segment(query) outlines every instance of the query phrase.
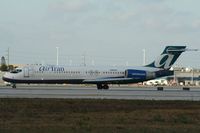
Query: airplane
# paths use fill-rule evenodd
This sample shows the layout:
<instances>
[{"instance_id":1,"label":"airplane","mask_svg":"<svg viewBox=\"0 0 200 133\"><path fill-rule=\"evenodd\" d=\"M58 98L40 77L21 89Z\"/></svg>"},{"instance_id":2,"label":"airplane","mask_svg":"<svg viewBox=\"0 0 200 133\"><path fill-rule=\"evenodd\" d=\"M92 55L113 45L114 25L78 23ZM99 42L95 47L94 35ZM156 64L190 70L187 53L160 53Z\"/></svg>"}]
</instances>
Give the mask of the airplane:
<instances>
[{"instance_id":1,"label":"airplane","mask_svg":"<svg viewBox=\"0 0 200 133\"><path fill-rule=\"evenodd\" d=\"M170 76L173 75L173 71L170 70L171 67L176 61L181 54L183 52L187 51L186 46L166 46L164 50L158 58L151 63L147 65L138 67L109 67L81 66L73 67L69 66L49 65L29 65L21 68L17 68L10 72L8 72L1 78L5 81L11 83L13 88L16 88L16 84L73 84L96 84L98 89L109 89L109 84L126 84L137 83L146 81L166 76Z\"/></svg>"}]
</instances>

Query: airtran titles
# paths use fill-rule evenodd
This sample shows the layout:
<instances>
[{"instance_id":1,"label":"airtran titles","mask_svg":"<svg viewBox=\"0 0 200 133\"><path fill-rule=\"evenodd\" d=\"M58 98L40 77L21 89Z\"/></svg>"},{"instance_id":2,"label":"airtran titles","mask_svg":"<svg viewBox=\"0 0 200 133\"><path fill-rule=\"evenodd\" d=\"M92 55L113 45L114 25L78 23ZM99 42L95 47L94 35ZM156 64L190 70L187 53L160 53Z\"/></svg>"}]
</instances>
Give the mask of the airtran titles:
<instances>
[{"instance_id":1,"label":"airtran titles","mask_svg":"<svg viewBox=\"0 0 200 133\"><path fill-rule=\"evenodd\" d=\"M39 71L48 71L57 72L61 72L65 71L64 67L52 66L41 66L40 68L39 66Z\"/></svg>"}]
</instances>

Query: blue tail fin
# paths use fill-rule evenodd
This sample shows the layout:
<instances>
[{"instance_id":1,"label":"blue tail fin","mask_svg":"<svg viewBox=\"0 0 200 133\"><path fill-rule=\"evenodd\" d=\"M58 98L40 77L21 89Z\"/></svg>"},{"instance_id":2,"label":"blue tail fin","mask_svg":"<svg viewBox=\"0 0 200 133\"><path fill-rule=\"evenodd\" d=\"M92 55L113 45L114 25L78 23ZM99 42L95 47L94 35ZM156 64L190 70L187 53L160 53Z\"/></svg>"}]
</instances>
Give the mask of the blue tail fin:
<instances>
[{"instance_id":1,"label":"blue tail fin","mask_svg":"<svg viewBox=\"0 0 200 133\"><path fill-rule=\"evenodd\" d=\"M166 47L161 55L154 61L148 65L145 66L148 67L153 67L157 68L170 69L171 67L176 61L181 54L181 53L186 51L186 46L166 46Z\"/></svg>"}]
</instances>

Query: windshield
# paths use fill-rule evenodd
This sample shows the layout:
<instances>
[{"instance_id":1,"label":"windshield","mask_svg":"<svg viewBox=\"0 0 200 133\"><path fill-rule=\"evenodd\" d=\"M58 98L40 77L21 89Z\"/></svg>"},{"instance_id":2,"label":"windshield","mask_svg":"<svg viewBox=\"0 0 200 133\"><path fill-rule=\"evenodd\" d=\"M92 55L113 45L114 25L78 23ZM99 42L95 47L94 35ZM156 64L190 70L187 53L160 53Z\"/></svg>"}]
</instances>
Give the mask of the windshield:
<instances>
[{"instance_id":1,"label":"windshield","mask_svg":"<svg viewBox=\"0 0 200 133\"><path fill-rule=\"evenodd\" d=\"M22 72L22 69L16 69L12 71L10 72L12 73L18 73Z\"/></svg>"}]
</instances>

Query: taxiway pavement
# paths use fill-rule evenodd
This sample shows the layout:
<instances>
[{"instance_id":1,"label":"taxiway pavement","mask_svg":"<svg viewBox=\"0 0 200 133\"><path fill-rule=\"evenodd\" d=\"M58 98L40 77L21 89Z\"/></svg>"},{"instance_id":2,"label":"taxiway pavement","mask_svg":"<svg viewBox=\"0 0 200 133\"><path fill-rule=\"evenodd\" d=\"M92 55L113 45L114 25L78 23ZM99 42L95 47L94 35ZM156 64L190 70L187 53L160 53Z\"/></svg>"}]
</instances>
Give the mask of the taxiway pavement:
<instances>
[{"instance_id":1,"label":"taxiway pavement","mask_svg":"<svg viewBox=\"0 0 200 133\"><path fill-rule=\"evenodd\" d=\"M77 99L75 98L84 99L122 99L153 100L185 100L200 101L200 88L192 88L188 91L189 90L183 90L182 87L164 87L164 91L158 91L156 87L140 88L142 87L112 87L108 90L97 90L96 87L73 86L41 86L30 86L26 85L28 86L18 86L18 87L14 89L9 86L0 86L0 98L68 98Z\"/></svg>"}]
</instances>

